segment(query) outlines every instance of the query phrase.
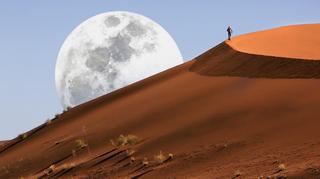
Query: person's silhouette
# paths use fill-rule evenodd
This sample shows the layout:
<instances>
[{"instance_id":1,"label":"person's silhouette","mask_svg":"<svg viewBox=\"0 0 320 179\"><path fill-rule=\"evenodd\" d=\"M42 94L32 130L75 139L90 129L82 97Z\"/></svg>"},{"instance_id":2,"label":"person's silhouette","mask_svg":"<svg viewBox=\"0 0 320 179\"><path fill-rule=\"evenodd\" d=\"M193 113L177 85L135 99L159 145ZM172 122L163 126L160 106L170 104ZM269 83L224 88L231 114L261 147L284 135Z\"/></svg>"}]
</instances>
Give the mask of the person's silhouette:
<instances>
[{"instance_id":1,"label":"person's silhouette","mask_svg":"<svg viewBox=\"0 0 320 179\"><path fill-rule=\"evenodd\" d=\"M228 35L228 40L231 40L231 36L233 32L233 30L232 29L229 25L227 29Z\"/></svg>"}]
</instances>

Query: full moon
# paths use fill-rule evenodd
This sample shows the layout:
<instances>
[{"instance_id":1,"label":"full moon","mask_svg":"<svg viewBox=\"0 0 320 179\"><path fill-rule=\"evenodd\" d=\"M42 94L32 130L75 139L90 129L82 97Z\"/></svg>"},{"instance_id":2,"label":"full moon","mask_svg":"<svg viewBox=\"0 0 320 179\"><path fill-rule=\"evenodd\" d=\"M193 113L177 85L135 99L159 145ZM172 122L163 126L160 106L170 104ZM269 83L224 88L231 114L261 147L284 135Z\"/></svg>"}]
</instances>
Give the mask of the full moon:
<instances>
[{"instance_id":1,"label":"full moon","mask_svg":"<svg viewBox=\"0 0 320 179\"><path fill-rule=\"evenodd\" d=\"M59 52L56 65L55 76L56 88L62 104L64 108L75 106L116 90L172 67L182 63L183 59L179 50L175 42L166 30L165 30L158 24L146 17L135 13L117 11L100 14L90 18L82 23L74 29L66 39Z\"/></svg>"}]
</instances>

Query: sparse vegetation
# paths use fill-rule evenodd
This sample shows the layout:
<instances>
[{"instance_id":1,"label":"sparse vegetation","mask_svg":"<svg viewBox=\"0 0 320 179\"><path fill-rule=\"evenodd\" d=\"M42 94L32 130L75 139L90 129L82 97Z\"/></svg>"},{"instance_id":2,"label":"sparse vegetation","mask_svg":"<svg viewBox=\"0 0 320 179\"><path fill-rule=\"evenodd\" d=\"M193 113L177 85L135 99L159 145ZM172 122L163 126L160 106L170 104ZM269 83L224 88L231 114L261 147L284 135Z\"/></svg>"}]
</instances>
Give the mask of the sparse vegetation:
<instances>
[{"instance_id":1,"label":"sparse vegetation","mask_svg":"<svg viewBox=\"0 0 320 179\"><path fill-rule=\"evenodd\" d=\"M138 141L138 137L134 135L128 135L127 138L127 143L130 145L135 145Z\"/></svg>"},{"instance_id":2,"label":"sparse vegetation","mask_svg":"<svg viewBox=\"0 0 320 179\"><path fill-rule=\"evenodd\" d=\"M155 161L157 161L159 163L163 163L168 161L172 159L173 159L173 155L174 154L170 153L167 155L166 155L160 150L158 154L154 156Z\"/></svg>"},{"instance_id":3,"label":"sparse vegetation","mask_svg":"<svg viewBox=\"0 0 320 179\"><path fill-rule=\"evenodd\" d=\"M83 141L85 140L80 139L77 139L76 141L75 139L75 143L78 150L79 149L85 148L89 145Z\"/></svg>"},{"instance_id":4,"label":"sparse vegetation","mask_svg":"<svg viewBox=\"0 0 320 179\"><path fill-rule=\"evenodd\" d=\"M18 139L23 140L27 138L28 137L26 133L22 133L24 134L20 134L18 137Z\"/></svg>"},{"instance_id":5,"label":"sparse vegetation","mask_svg":"<svg viewBox=\"0 0 320 179\"><path fill-rule=\"evenodd\" d=\"M120 146L131 145L135 145L139 140L139 138L137 136L129 134L130 135L120 135L116 140L116 142L115 142L112 140L110 141L112 145L117 146L117 147Z\"/></svg>"},{"instance_id":6,"label":"sparse vegetation","mask_svg":"<svg viewBox=\"0 0 320 179\"><path fill-rule=\"evenodd\" d=\"M116 145L119 146L123 146L127 144L127 137L123 135L121 135L117 138L116 143Z\"/></svg>"},{"instance_id":7,"label":"sparse vegetation","mask_svg":"<svg viewBox=\"0 0 320 179\"><path fill-rule=\"evenodd\" d=\"M154 158L158 163L163 163L167 158L160 149L160 151L156 156L155 154Z\"/></svg>"}]
</instances>

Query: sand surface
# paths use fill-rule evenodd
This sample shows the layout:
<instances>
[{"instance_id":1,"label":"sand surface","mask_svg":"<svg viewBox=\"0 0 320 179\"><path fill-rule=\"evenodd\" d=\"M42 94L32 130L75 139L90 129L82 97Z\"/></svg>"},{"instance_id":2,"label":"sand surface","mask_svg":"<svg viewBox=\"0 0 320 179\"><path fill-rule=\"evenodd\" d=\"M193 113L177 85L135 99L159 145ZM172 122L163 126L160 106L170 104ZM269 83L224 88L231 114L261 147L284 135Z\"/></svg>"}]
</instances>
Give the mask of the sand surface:
<instances>
[{"instance_id":1,"label":"sand surface","mask_svg":"<svg viewBox=\"0 0 320 179\"><path fill-rule=\"evenodd\" d=\"M6 141L0 141L0 147L5 145Z\"/></svg>"},{"instance_id":2,"label":"sand surface","mask_svg":"<svg viewBox=\"0 0 320 179\"><path fill-rule=\"evenodd\" d=\"M246 52L246 53L262 55L281 57L298 58L303 59L316 60L320 60L320 24L307 24L303 25L299 25L280 27L278 28L251 33L238 36L229 43L228 44L239 51Z\"/></svg>"},{"instance_id":3,"label":"sand surface","mask_svg":"<svg viewBox=\"0 0 320 179\"><path fill-rule=\"evenodd\" d=\"M249 34L236 37L230 42L224 42L191 61L69 110L53 120L42 125L37 128L6 143L0 150L0 178L36 177L47 178L89 178L220 178L278 178L282 176L293 178L320 178L320 172L320 94L320 68L314 68L320 65L320 61L310 60L313 53L292 55L285 46L281 56L277 51L273 54L271 49L266 50L269 54L257 55L257 49L252 50L255 54L235 50L242 47L242 42L260 35ZM110 140L116 141L120 134L138 136L138 141L131 145L117 146L112 144ZM300 28L311 30L319 25L304 25ZM284 27L290 32L301 26ZM81 148L76 142L79 138L85 145ZM278 29L262 32L265 33L277 33ZM302 42L301 48L308 49ZM309 48L317 48L317 43ZM164 156L159 157L160 150ZM295 44L295 48L299 48L299 44ZM169 157L170 152L174 157Z\"/></svg>"}]
</instances>

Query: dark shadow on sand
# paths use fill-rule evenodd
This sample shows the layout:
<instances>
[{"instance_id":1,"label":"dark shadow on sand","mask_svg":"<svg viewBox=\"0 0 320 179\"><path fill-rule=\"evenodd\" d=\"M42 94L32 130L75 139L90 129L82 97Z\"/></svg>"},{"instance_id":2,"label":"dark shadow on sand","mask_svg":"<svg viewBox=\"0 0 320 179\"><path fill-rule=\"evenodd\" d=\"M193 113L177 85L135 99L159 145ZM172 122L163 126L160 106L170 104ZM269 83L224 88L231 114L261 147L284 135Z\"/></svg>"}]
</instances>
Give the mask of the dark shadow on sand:
<instances>
[{"instance_id":1,"label":"dark shadow on sand","mask_svg":"<svg viewBox=\"0 0 320 179\"><path fill-rule=\"evenodd\" d=\"M242 52L237 51L224 42L205 53L197 57L194 63L189 70L198 74L208 76L232 76L236 77L259 78L281 78L285 79L300 78L304 79L311 78L320 78L320 60L310 60L290 58L266 56L262 55L249 54Z\"/></svg>"}]
</instances>

